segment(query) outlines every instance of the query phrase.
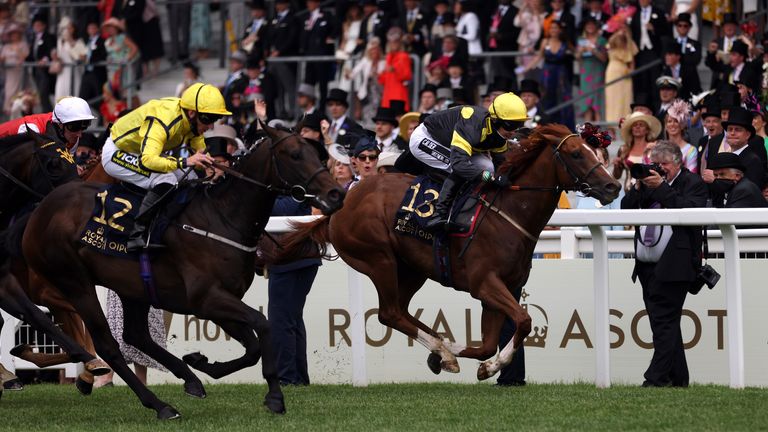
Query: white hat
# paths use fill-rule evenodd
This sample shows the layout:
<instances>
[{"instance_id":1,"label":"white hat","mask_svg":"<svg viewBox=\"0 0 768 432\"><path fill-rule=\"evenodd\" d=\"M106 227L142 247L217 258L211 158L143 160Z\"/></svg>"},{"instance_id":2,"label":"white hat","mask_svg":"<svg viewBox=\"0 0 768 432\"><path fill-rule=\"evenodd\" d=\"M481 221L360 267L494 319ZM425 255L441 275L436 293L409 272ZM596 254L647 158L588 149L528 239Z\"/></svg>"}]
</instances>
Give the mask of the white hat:
<instances>
[{"instance_id":1,"label":"white hat","mask_svg":"<svg viewBox=\"0 0 768 432\"><path fill-rule=\"evenodd\" d=\"M344 164L349 165L350 163L350 158L346 150L342 145L334 143L329 146L328 149L329 154L332 158L341 162Z\"/></svg>"},{"instance_id":2,"label":"white hat","mask_svg":"<svg viewBox=\"0 0 768 432\"><path fill-rule=\"evenodd\" d=\"M400 152L382 152L379 156L377 164L377 168L385 166L394 166L396 161L400 155Z\"/></svg>"},{"instance_id":3,"label":"white hat","mask_svg":"<svg viewBox=\"0 0 768 432\"><path fill-rule=\"evenodd\" d=\"M54 107L52 119L55 123L65 124L76 121L89 121L95 119L87 102L79 97L68 96L59 100Z\"/></svg>"}]
</instances>

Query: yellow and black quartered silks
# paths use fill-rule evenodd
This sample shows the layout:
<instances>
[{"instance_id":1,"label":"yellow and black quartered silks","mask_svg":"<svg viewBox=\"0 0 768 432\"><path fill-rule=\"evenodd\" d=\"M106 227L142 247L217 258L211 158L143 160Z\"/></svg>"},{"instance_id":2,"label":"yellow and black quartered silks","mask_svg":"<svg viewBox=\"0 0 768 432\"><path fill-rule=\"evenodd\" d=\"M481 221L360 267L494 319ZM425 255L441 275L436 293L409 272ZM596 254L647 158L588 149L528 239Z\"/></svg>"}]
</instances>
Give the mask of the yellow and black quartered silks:
<instances>
[{"instance_id":1,"label":"yellow and black quartered silks","mask_svg":"<svg viewBox=\"0 0 768 432\"><path fill-rule=\"evenodd\" d=\"M488 151L495 152L505 152L507 148L507 141L491 128L491 119L487 109L476 106L459 106L430 115L425 121L425 126L430 135L441 144L459 148L471 156L475 153Z\"/></svg>"},{"instance_id":2,"label":"yellow and black quartered silks","mask_svg":"<svg viewBox=\"0 0 768 432\"><path fill-rule=\"evenodd\" d=\"M163 173L171 172L182 167L182 160L162 154L186 143L196 152L205 149L204 137L200 135L193 135L189 120L180 105L180 99L176 98L153 99L122 117L111 127L111 137L117 148L125 152L140 155L139 166L147 171Z\"/></svg>"}]
</instances>

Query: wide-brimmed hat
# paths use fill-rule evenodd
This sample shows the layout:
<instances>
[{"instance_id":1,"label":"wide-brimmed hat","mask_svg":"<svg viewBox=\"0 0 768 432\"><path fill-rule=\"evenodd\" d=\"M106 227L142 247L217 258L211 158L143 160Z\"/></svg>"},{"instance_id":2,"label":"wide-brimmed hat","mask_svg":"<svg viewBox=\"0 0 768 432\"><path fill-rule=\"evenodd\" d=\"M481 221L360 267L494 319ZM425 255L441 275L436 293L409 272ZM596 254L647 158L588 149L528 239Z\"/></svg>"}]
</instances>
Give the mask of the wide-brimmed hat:
<instances>
[{"instance_id":1,"label":"wide-brimmed hat","mask_svg":"<svg viewBox=\"0 0 768 432\"><path fill-rule=\"evenodd\" d=\"M347 149L339 143L334 143L328 146L328 152L331 157L336 160L348 165L350 164L350 158Z\"/></svg>"},{"instance_id":2,"label":"wide-brimmed hat","mask_svg":"<svg viewBox=\"0 0 768 432\"><path fill-rule=\"evenodd\" d=\"M395 115L394 111L390 108L382 107L378 107L375 115L372 120L375 122L383 121L381 122L388 122L396 126L398 125Z\"/></svg>"},{"instance_id":3,"label":"wide-brimmed hat","mask_svg":"<svg viewBox=\"0 0 768 432\"><path fill-rule=\"evenodd\" d=\"M121 31L125 31L125 25L122 20L120 20L114 17L111 17L105 21L101 24L101 28L103 28L107 26L112 26L116 28Z\"/></svg>"},{"instance_id":4,"label":"wide-brimmed hat","mask_svg":"<svg viewBox=\"0 0 768 432\"><path fill-rule=\"evenodd\" d=\"M519 94L526 93L526 92L530 93L534 93L537 97L541 97L540 87L538 82L536 80L528 79L523 79L520 83Z\"/></svg>"},{"instance_id":5,"label":"wide-brimmed hat","mask_svg":"<svg viewBox=\"0 0 768 432\"><path fill-rule=\"evenodd\" d=\"M339 102L348 108L348 93L342 89L336 88L332 88L334 89L330 89L326 98L326 102L334 101Z\"/></svg>"},{"instance_id":6,"label":"wide-brimmed hat","mask_svg":"<svg viewBox=\"0 0 768 432\"><path fill-rule=\"evenodd\" d=\"M721 152L717 153L707 160L707 168L713 170L718 169L733 168L745 172L746 170L743 164L739 155L729 152Z\"/></svg>"},{"instance_id":7,"label":"wide-brimmed hat","mask_svg":"<svg viewBox=\"0 0 768 432\"><path fill-rule=\"evenodd\" d=\"M238 138L236 130L232 126L224 124L214 123L213 128L203 134L205 138L211 138L218 137L227 140L230 144L235 146L239 148L242 141Z\"/></svg>"},{"instance_id":8,"label":"wide-brimmed hat","mask_svg":"<svg viewBox=\"0 0 768 432\"><path fill-rule=\"evenodd\" d=\"M629 142L631 135L631 129L634 124L641 121L646 123L650 130L649 134L653 139L659 135L661 131L661 123L655 116L649 115L639 112L632 112L624 121L621 128L621 134L624 142Z\"/></svg>"},{"instance_id":9,"label":"wide-brimmed hat","mask_svg":"<svg viewBox=\"0 0 768 432\"><path fill-rule=\"evenodd\" d=\"M750 132L750 136L752 136L756 133L754 126L752 125L753 115L747 110L739 106L740 107L734 107L729 110L728 119L727 121L723 121L722 124L724 129L731 125L735 125L742 126Z\"/></svg>"},{"instance_id":10,"label":"wide-brimmed hat","mask_svg":"<svg viewBox=\"0 0 768 432\"><path fill-rule=\"evenodd\" d=\"M406 137L408 129L412 121L419 121L422 113L416 112L409 112L400 117L399 126L400 131L399 133L401 137Z\"/></svg>"}]
</instances>

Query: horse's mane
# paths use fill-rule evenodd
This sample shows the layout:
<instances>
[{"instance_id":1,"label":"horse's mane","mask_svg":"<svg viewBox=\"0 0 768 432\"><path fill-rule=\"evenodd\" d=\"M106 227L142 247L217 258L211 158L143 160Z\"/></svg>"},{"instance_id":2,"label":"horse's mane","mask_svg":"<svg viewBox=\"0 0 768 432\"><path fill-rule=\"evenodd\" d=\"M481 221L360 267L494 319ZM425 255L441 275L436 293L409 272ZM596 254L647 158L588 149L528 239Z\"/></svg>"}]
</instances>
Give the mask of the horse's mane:
<instances>
[{"instance_id":1,"label":"horse's mane","mask_svg":"<svg viewBox=\"0 0 768 432\"><path fill-rule=\"evenodd\" d=\"M6 137L0 138L0 154L7 152L17 147L18 145L29 142L34 142L34 139L25 133L21 134L8 136Z\"/></svg>"},{"instance_id":2,"label":"horse's mane","mask_svg":"<svg viewBox=\"0 0 768 432\"><path fill-rule=\"evenodd\" d=\"M529 167L531 162L539 156L541 152L549 142L546 136L564 137L572 133L566 126L559 124L550 124L536 127L530 135L519 142L520 146L519 150L510 151L506 154L506 158L497 171L504 173L511 179L518 177Z\"/></svg>"}]
</instances>

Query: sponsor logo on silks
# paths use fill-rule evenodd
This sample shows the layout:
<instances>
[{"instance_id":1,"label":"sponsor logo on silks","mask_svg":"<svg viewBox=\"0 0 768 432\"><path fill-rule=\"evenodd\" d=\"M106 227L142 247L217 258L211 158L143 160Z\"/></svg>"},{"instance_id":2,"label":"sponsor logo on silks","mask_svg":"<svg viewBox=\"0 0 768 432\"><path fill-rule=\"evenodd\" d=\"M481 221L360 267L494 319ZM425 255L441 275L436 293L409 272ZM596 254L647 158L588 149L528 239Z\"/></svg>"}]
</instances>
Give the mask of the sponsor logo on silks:
<instances>
[{"instance_id":1,"label":"sponsor logo on silks","mask_svg":"<svg viewBox=\"0 0 768 432\"><path fill-rule=\"evenodd\" d=\"M450 150L444 146L440 144L425 138L421 140L418 145L420 150L429 155L440 162L448 164L450 160Z\"/></svg>"},{"instance_id":2,"label":"sponsor logo on silks","mask_svg":"<svg viewBox=\"0 0 768 432\"><path fill-rule=\"evenodd\" d=\"M74 164L75 162L73 157L72 154L67 151L57 147L56 152L60 154L60 158L64 159L71 164Z\"/></svg>"},{"instance_id":3,"label":"sponsor logo on silks","mask_svg":"<svg viewBox=\"0 0 768 432\"><path fill-rule=\"evenodd\" d=\"M150 177L150 172L140 167L139 162L139 156L119 150L112 155L111 161L129 170L146 177Z\"/></svg>"}]
</instances>

